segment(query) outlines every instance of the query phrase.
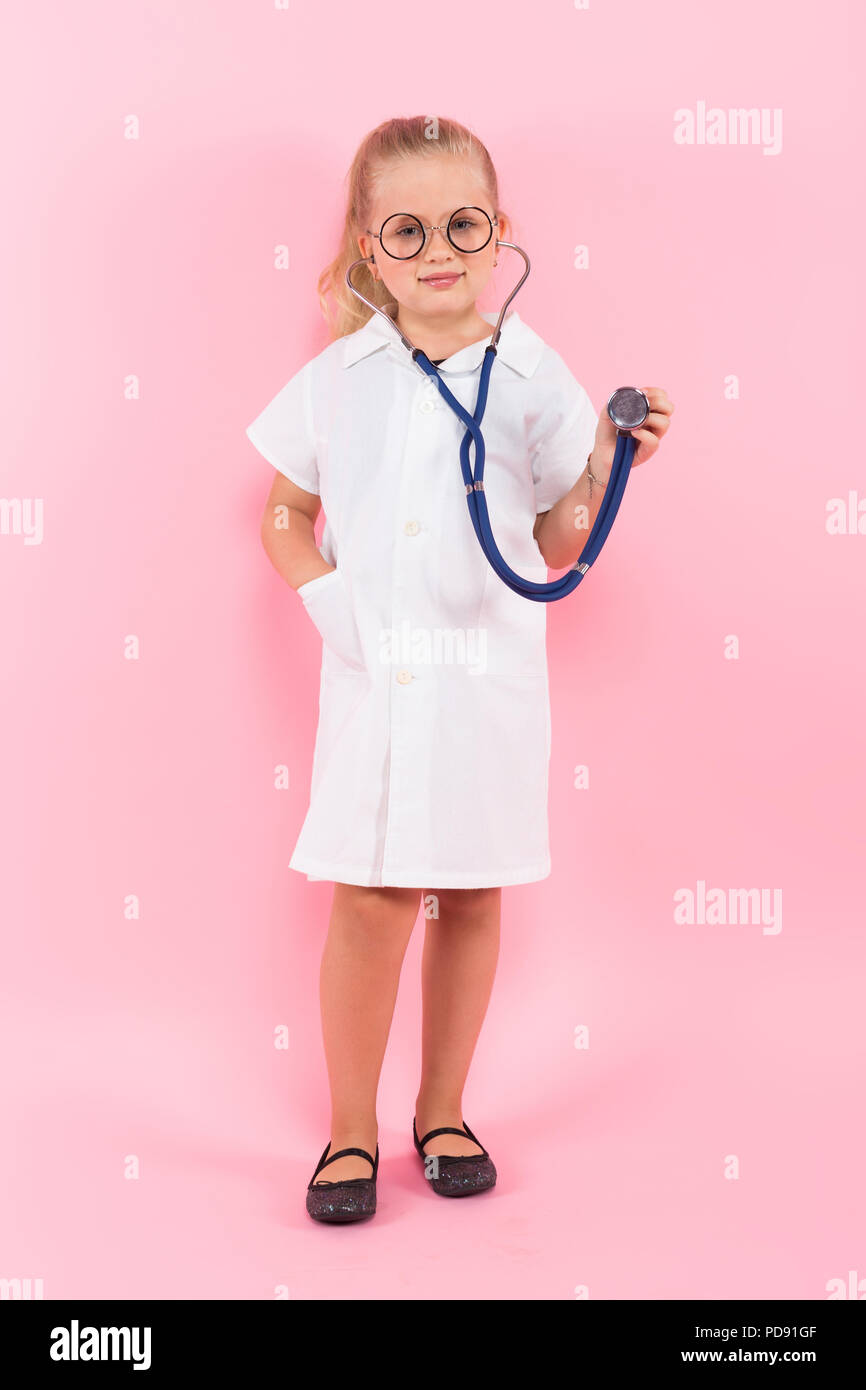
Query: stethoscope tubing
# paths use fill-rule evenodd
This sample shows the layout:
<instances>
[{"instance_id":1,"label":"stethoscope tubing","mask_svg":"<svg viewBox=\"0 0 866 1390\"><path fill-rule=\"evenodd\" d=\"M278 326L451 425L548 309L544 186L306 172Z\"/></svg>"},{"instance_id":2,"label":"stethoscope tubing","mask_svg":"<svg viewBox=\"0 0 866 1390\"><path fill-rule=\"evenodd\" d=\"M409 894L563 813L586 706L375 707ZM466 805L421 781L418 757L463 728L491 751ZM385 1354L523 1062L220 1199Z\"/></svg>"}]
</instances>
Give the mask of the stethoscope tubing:
<instances>
[{"instance_id":1,"label":"stethoscope tubing","mask_svg":"<svg viewBox=\"0 0 866 1390\"><path fill-rule=\"evenodd\" d=\"M555 601L574 591L602 549L617 513L628 479L636 442L628 432L619 431L610 476L593 526L576 564L557 580L541 582L531 580L519 574L509 566L496 545L483 486L485 447L480 427L486 407L490 375L497 348L489 344L485 351L474 415L470 415L449 389L427 356L419 348L414 351L414 359L425 373L434 379L444 400L467 428L460 449L460 459L470 516L477 538L489 563L507 586L527 599L544 602ZM470 463L469 451L472 444L476 453L474 474Z\"/></svg>"},{"instance_id":2,"label":"stethoscope tubing","mask_svg":"<svg viewBox=\"0 0 866 1390\"><path fill-rule=\"evenodd\" d=\"M529 257L522 248L511 242L496 242L500 246L516 250L525 263L524 273L503 304L490 342L485 350L474 414L470 415L453 395L425 353L414 345L385 311L361 294L352 284L351 273L355 266L373 258L361 258L346 269L345 282L354 295L389 323L422 371L434 379L442 397L467 428L460 447L460 460L471 521L478 540L491 566L507 586L527 599L548 602L563 598L577 587L603 547L614 521L629 477L636 441L627 431L619 429L611 471L595 521L577 562L557 580L542 582L530 580L510 568L497 546L493 535L484 489L485 446L480 427L486 407L490 375L507 306L525 281L530 269ZM475 466L474 474L470 461L470 446L474 446Z\"/></svg>"}]
</instances>

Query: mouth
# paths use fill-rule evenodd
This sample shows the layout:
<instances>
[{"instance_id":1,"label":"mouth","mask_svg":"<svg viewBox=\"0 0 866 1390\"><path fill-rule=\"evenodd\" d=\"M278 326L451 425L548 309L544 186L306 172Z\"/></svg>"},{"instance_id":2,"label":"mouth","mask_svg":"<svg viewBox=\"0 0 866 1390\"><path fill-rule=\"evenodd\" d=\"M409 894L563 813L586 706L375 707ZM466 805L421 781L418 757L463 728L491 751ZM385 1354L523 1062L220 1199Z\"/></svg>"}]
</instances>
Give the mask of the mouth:
<instances>
[{"instance_id":1,"label":"mouth","mask_svg":"<svg viewBox=\"0 0 866 1390\"><path fill-rule=\"evenodd\" d=\"M421 282L433 288L444 289L448 288L455 284L462 277L462 273L442 273L440 274L435 274L425 277L421 277Z\"/></svg>"}]
</instances>

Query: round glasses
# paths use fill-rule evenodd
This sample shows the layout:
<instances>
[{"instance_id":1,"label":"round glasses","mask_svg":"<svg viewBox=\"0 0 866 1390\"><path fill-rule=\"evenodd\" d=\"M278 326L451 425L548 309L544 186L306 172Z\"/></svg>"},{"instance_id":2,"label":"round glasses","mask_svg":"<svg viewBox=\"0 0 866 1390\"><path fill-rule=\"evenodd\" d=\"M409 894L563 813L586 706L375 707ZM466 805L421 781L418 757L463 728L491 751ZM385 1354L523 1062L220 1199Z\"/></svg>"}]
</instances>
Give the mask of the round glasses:
<instances>
[{"instance_id":1,"label":"round glasses","mask_svg":"<svg viewBox=\"0 0 866 1390\"><path fill-rule=\"evenodd\" d=\"M446 225L426 227L416 215L405 213L395 214L386 219L378 234L367 229L368 234L379 239L382 249L391 257L397 259L409 259L418 255L426 246L427 236L435 230L444 230L451 245L460 253L474 253L483 249L490 241L497 218L491 219L483 209L467 206L454 211Z\"/></svg>"}]
</instances>

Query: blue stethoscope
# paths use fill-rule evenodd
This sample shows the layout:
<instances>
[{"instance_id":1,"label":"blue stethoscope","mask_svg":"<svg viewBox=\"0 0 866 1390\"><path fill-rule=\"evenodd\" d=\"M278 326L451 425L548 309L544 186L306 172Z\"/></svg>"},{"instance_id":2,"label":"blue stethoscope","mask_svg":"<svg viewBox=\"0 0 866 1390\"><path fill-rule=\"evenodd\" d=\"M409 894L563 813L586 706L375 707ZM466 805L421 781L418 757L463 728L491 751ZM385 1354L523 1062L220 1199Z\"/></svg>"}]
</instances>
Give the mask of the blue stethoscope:
<instances>
[{"instance_id":1,"label":"blue stethoscope","mask_svg":"<svg viewBox=\"0 0 866 1390\"><path fill-rule=\"evenodd\" d=\"M607 402L607 412L617 429L617 440L611 472L597 516L577 562L558 579L551 582L531 581L511 569L498 549L492 532L484 489L485 444L480 426L486 407L490 375L506 309L528 276L531 264L524 251L513 243L497 241L496 245L516 250L525 261L526 270L502 306L491 340L485 350L474 414L470 415L453 395L425 353L414 345L385 311L362 295L351 283L351 272L357 266L373 260L372 256L359 258L348 267L345 280L352 293L389 323L422 371L435 380L442 397L467 428L460 449L460 460L471 520L478 540L490 564L502 581L518 594L533 601L548 602L563 598L577 587L603 547L619 508L629 475L636 441L628 432L644 423L650 409L647 397L638 388L622 387L614 391ZM470 443L474 444L475 470L470 465Z\"/></svg>"}]
</instances>

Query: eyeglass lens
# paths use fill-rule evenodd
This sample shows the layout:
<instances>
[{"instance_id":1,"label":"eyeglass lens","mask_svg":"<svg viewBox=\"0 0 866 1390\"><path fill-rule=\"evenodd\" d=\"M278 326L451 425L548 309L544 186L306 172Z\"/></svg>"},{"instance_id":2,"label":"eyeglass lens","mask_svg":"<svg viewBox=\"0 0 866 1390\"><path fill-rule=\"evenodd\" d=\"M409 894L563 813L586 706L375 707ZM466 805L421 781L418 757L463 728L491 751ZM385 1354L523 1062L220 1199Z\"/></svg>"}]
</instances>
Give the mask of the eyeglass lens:
<instances>
[{"instance_id":1,"label":"eyeglass lens","mask_svg":"<svg viewBox=\"0 0 866 1390\"><path fill-rule=\"evenodd\" d=\"M425 244L425 229L420 220L414 214L393 214L383 224L380 235L382 248L391 256L400 259L408 259L418 254ZM479 251L489 242L493 231L491 219L481 208L464 207L452 214L447 227L448 238L458 251L469 253Z\"/></svg>"}]
</instances>

